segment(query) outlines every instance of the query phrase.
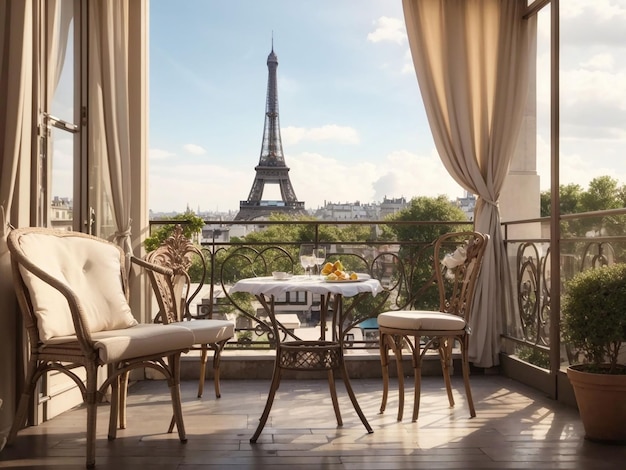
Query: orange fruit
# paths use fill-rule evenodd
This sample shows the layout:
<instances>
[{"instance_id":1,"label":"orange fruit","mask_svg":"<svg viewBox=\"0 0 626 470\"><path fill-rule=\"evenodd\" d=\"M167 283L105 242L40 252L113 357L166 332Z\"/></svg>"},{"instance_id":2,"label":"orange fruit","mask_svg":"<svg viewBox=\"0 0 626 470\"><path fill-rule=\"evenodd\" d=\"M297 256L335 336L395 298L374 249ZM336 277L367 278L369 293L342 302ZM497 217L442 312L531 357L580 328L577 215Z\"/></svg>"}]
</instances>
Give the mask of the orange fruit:
<instances>
[{"instance_id":1,"label":"orange fruit","mask_svg":"<svg viewBox=\"0 0 626 470\"><path fill-rule=\"evenodd\" d=\"M338 260L333 263L333 271L338 271L336 270L343 271L344 268L340 260Z\"/></svg>"}]
</instances>

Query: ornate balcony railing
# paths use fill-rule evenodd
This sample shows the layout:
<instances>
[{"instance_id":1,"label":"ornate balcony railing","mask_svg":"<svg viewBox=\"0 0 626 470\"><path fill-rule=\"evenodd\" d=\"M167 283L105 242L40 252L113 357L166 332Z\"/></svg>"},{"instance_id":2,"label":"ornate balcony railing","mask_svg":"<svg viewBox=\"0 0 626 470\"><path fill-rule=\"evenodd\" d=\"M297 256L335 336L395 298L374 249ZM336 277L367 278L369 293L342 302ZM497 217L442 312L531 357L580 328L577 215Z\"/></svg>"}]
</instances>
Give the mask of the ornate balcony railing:
<instances>
[{"instance_id":1,"label":"ornate balcony railing","mask_svg":"<svg viewBox=\"0 0 626 470\"><path fill-rule=\"evenodd\" d=\"M551 273L550 218L540 218L531 220L508 222L503 225L512 274L512 289L515 311L506 313L506 338L516 344L516 352L519 357L540 367L549 368L549 354L551 343L551 308L552 286ZM580 271L596 268L603 265L626 262L626 208L561 216L559 247L560 278L558 295L565 293L567 281ZM561 365L567 365L578 360L577 353L568 344L561 344ZM528 234L537 235L531 238Z\"/></svg>"},{"instance_id":2,"label":"ornate balcony railing","mask_svg":"<svg viewBox=\"0 0 626 470\"><path fill-rule=\"evenodd\" d=\"M275 270L303 274L298 258L298 248L302 242L326 246L328 260L341 259L349 270L366 273L380 280L385 292L352 308L348 298L345 307L351 310L346 343L357 349L377 347L375 318L382 310L412 307L437 307L436 287L432 284L432 242L445 228L464 229L471 228L472 222L405 221L399 222L377 221L265 221L261 224L266 228L284 225L301 225L306 238L297 241L265 238L261 241L243 241L239 238L223 241L215 235L238 226L253 225L249 222L206 221L207 225L215 228L211 239L202 242L207 261L207 288L192 317L224 317L236 320L237 336L228 348L269 348L274 342L269 326L254 298L246 294L229 295L229 286L239 279L252 276L268 275ZM514 344L519 357L541 367L549 368L551 316L550 218L503 222L502 227L510 265L512 309L503 313L504 338ZM601 265L626 261L626 209L561 216L560 261L560 291L576 272ZM296 293L276 300L277 311L286 314L282 335L292 337L304 334L321 336L324 323L319 317L319 300L307 293ZM329 229L348 226L369 233L366 241L336 238L340 232ZM565 345L562 360L564 364L574 359L575 353ZM151 221L151 229L181 221ZM391 227L405 239L399 240L389 235Z\"/></svg>"},{"instance_id":3,"label":"ornate balcony railing","mask_svg":"<svg viewBox=\"0 0 626 470\"><path fill-rule=\"evenodd\" d=\"M266 349L275 343L268 319L264 317L263 309L251 295L242 293L230 295L229 288L237 280L250 277L271 275L272 270L301 274L305 273L299 262L298 254L300 243L310 243L326 247L326 261L341 260L347 270L367 274L380 280L384 290L375 297L362 299L356 304L352 298L343 299L349 323L344 328L347 332L346 343L356 349L378 347L376 318L380 311L420 306L437 307L438 297L432 274L432 241L443 231L470 229L472 222L429 222L335 221L331 222L311 221L265 221L261 224L266 228L289 224L302 226L299 233L308 234L308 238L298 242L264 237L263 241L243 241L235 237L222 241L216 235L201 242L207 265L206 286L196 304L196 311L190 311L189 316L199 318L227 318L235 321L237 334L227 348L253 348ZM320 318L320 300L318 296L305 292L297 292L275 299L276 310L283 324L282 333L285 337L313 339L324 336L325 319ZM253 225L249 222L204 221L208 227L214 227L213 234L222 233L234 226ZM354 233L350 239L339 239L340 232L335 228L348 226L368 234L366 241L355 241ZM395 225L405 232L414 232L414 239L397 240L390 236L390 228ZM172 225L181 221L151 221L151 232L164 225Z\"/></svg>"}]
</instances>

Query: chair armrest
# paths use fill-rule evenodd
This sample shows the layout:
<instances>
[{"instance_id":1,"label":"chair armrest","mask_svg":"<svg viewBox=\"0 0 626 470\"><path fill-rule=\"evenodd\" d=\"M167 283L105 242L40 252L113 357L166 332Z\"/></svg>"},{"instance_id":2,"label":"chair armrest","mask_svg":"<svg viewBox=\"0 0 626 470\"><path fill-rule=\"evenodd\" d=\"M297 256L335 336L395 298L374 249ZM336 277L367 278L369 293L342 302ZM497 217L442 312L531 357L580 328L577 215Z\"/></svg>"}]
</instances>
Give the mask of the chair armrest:
<instances>
[{"instance_id":1,"label":"chair armrest","mask_svg":"<svg viewBox=\"0 0 626 470\"><path fill-rule=\"evenodd\" d=\"M135 263L143 268L150 270L162 275L169 276L173 276L175 272L171 269L152 263L140 258L131 255L131 262Z\"/></svg>"}]
</instances>

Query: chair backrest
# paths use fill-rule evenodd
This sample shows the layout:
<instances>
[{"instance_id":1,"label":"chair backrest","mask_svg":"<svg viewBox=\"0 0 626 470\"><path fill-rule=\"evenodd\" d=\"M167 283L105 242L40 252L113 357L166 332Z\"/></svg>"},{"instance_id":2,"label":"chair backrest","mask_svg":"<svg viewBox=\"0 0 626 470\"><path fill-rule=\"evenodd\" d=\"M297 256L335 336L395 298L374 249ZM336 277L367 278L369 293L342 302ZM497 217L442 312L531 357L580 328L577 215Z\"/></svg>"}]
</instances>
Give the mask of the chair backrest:
<instances>
[{"instance_id":1,"label":"chair backrest","mask_svg":"<svg viewBox=\"0 0 626 470\"><path fill-rule=\"evenodd\" d=\"M92 333L100 331L131 327L137 324L128 304L128 281L126 275L124 253L118 246L105 240L81 233L42 228L23 228L10 231L7 241L11 256L15 289L32 345L49 342L52 338L74 335L85 345L90 343Z\"/></svg>"},{"instance_id":2,"label":"chair backrest","mask_svg":"<svg viewBox=\"0 0 626 470\"><path fill-rule=\"evenodd\" d=\"M177 224L171 236L164 240L160 246L146 255L145 261L171 270L171 275L160 273L148 268L147 271L160 309L154 321L165 323L169 323L181 321L189 314L189 305L203 287L206 275L206 264L204 255L200 249L185 237L182 226ZM194 292L190 292L192 285L189 272L195 257L198 261L201 272L201 279Z\"/></svg>"},{"instance_id":3,"label":"chair backrest","mask_svg":"<svg viewBox=\"0 0 626 470\"><path fill-rule=\"evenodd\" d=\"M445 233L436 240L434 248L435 269L440 299L440 311L460 316L469 321L476 285L480 272L482 262L489 236L475 231Z\"/></svg>"}]
</instances>

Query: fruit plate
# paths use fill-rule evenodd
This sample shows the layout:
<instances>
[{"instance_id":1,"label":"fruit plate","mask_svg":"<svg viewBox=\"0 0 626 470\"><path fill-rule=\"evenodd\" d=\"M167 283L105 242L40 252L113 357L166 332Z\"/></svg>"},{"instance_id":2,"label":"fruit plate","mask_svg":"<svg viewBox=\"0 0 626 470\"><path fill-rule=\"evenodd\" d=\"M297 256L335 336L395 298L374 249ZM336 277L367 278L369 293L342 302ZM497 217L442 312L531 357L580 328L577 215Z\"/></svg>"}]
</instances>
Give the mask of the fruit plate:
<instances>
[{"instance_id":1,"label":"fruit plate","mask_svg":"<svg viewBox=\"0 0 626 470\"><path fill-rule=\"evenodd\" d=\"M330 280L324 279L324 282L329 283L354 283L363 282L369 279L352 279L340 280L342 279Z\"/></svg>"}]
</instances>

